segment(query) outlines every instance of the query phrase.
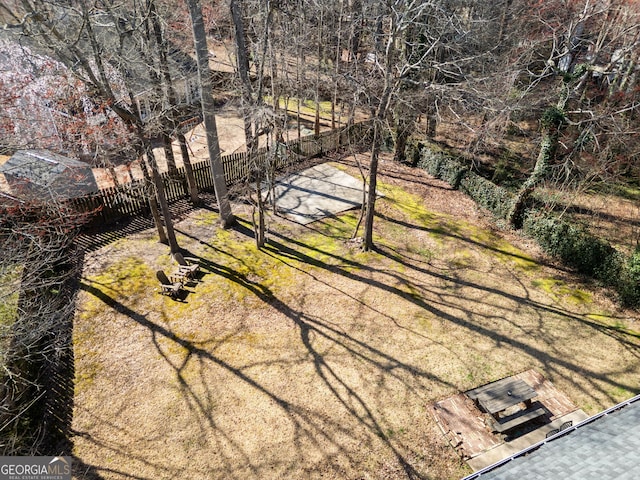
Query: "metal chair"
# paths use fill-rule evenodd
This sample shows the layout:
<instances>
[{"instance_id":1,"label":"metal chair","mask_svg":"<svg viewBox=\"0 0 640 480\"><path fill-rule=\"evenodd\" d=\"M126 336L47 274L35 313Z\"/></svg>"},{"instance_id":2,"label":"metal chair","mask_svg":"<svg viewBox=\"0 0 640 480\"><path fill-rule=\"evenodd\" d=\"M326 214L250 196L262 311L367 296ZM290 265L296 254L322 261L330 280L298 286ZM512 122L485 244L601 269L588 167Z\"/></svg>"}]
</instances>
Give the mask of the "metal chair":
<instances>
[{"instance_id":1,"label":"metal chair","mask_svg":"<svg viewBox=\"0 0 640 480\"><path fill-rule=\"evenodd\" d=\"M550 431L546 433L546 437L544 438L548 438L558 433L559 433L560 429L558 428L551 430Z\"/></svg>"},{"instance_id":2,"label":"metal chair","mask_svg":"<svg viewBox=\"0 0 640 480\"><path fill-rule=\"evenodd\" d=\"M561 431L566 429L572 426L574 421L570 420L565 422L560 426L559 430Z\"/></svg>"}]
</instances>

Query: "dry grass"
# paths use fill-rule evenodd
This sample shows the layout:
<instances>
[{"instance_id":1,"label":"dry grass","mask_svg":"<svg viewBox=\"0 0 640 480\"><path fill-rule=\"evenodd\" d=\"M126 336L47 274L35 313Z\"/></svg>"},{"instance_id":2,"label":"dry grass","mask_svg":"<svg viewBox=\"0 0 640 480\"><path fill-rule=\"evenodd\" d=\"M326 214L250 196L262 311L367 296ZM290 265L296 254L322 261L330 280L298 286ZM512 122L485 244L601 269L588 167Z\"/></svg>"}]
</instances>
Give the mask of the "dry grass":
<instances>
[{"instance_id":1,"label":"dry grass","mask_svg":"<svg viewBox=\"0 0 640 480\"><path fill-rule=\"evenodd\" d=\"M617 249L627 255L631 254L640 242L640 207L638 201L640 194L636 191L629 189L629 198L624 198L618 195L601 192L565 192L548 189L540 189L538 194L543 198L552 199L558 203L556 209L559 213L569 216L572 221L586 226L593 235L604 239Z\"/></svg>"},{"instance_id":2,"label":"dry grass","mask_svg":"<svg viewBox=\"0 0 640 480\"><path fill-rule=\"evenodd\" d=\"M590 184L586 181L577 188L564 188L561 177L557 182L549 180L548 185L538 187L536 193L539 199L574 223L583 225L594 235L605 240L625 255L630 255L640 243L640 227L638 199L640 199L640 189L624 182L622 177L617 183L612 180L603 184ZM518 126L523 132L527 132L526 136L499 135L495 139L491 134L491 125L483 126L483 118L470 116L462 119L449 119L439 122L434 140L444 144L465 158L473 159L475 166L484 164L484 168L491 170L501 163L500 157L505 155L517 159L511 167L523 170L519 174L526 176L533 168L539 149L536 122L521 122ZM481 139L481 147L479 152L471 154L468 147Z\"/></svg>"},{"instance_id":3,"label":"dry grass","mask_svg":"<svg viewBox=\"0 0 640 480\"><path fill-rule=\"evenodd\" d=\"M79 478L199 479L359 478L458 478L469 472L446 443L427 411L427 405L443 397L534 367L589 414L629 397L639 389L638 321L628 312L617 311L606 295L546 262L531 244L509 232L496 231L489 220L466 197L418 171L403 168L387 160L382 162L381 189L386 196L378 201L377 253L362 253L349 238L357 216L354 212L303 227L273 218L268 248L256 250L245 221L237 230L221 231L214 226L215 214L201 209L178 225L180 245L201 258L206 275L181 304L155 293L154 270L171 266L166 247L155 243L152 231L123 239L88 256L75 329L76 389L73 442ZM356 176L354 165L345 160L340 166Z\"/></svg>"}]
</instances>

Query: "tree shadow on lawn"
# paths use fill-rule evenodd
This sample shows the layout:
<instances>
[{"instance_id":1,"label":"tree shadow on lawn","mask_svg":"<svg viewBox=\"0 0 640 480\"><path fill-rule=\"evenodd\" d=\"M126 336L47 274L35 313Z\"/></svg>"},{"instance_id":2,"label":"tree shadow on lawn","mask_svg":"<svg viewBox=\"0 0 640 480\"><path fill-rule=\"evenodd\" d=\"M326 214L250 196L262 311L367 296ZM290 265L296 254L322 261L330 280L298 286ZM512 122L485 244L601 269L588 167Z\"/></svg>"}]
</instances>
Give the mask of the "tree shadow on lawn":
<instances>
[{"instance_id":1,"label":"tree shadow on lawn","mask_svg":"<svg viewBox=\"0 0 640 480\"><path fill-rule=\"evenodd\" d=\"M357 432L324 414L288 400L244 372L254 364L237 368L206 349L206 343L189 341L124 305L97 288L83 283L81 287L110 307L151 331L156 349L175 372L182 392L190 407L203 421L202 428L218 432L220 442L232 447L245 464L239 468L236 460L227 456L224 474L231 475L246 467L257 477L275 466L260 463L249 455L216 421L211 412L215 400L206 377L207 365L212 364L230 373L275 403L285 414L295 430L294 438L305 438L321 449L321 441L330 443L332 452L323 452L326 458L340 455L351 459L351 454L338 437L345 437L361 444L365 449L371 445L371 437L359 438ZM359 360L403 383L409 391L413 387L397 372L403 372L457 390L459 386L451 384L442 378L400 360L336 327L329 322L291 307L281 300L267 287L230 268L200 257L201 268L209 273L221 276L251 292L254 296L292 320L298 329L299 340L311 359L316 373L330 393L357 422L380 439L400 464L407 478L427 478L412 463L412 458L420 453L406 445L398 446L387 434L378 416L364 398L327 360L315 342L320 338L332 343ZM395 271L377 269L271 231L272 240L261 250L266 254L313 277L313 272L294 265L309 265L374 287L410 302L439 318L491 339L498 344L504 343L544 363L551 372L562 368L580 375L597 391L614 400L596 382L631 391L635 388L615 381L606 375L575 363L563 356L561 350L555 355L481 325L472 319L480 314L460 308L460 304L446 298L442 292L431 291L437 300L429 300L382 281L363 276L356 271L383 274L401 285L411 280ZM454 285L457 289L454 296L459 299L461 287L500 296L536 311L541 316L551 314L580 323L611 336L636 352L638 347L621 332L588 320L585 316L537 302L526 296L521 296L421 267L397 253L385 248L379 248L378 253L399 265ZM200 363L200 383L207 389L203 398L196 392L183 373L188 363L194 359ZM159 338L165 338L184 348L187 353L180 363L174 363L163 350ZM305 248L341 262L341 266L321 261L304 252ZM202 244L220 253L232 255L199 239ZM303 459L304 453L298 440L298 458ZM290 457L288 469L295 469L295 460ZM455 308L460 314L449 313L446 308ZM389 320L394 318L376 310ZM474 241L483 248L492 248ZM503 317L496 317L503 321L510 321ZM467 301L478 301L468 296ZM355 299L369 309L363 301Z\"/></svg>"},{"instance_id":2,"label":"tree shadow on lawn","mask_svg":"<svg viewBox=\"0 0 640 480\"><path fill-rule=\"evenodd\" d=\"M517 260L529 262L537 265L549 267L562 271L569 271L560 265L554 265L544 261L504 250L492 245L467 237L458 234L453 231L448 231L442 228L432 228L423 226L393 218L387 215L381 214L376 214L376 216L383 220L411 230L417 230L422 231L442 237L447 237L453 240L460 241L495 253L501 255Z\"/></svg>"},{"instance_id":3,"label":"tree shadow on lawn","mask_svg":"<svg viewBox=\"0 0 640 480\"><path fill-rule=\"evenodd\" d=\"M638 345L627 340L632 337L640 338L640 334L621 327L606 325L589 319L587 315L573 314L564 309L556 308L537 302L533 301L528 297L524 297L511 294L505 291L455 278L455 282L460 285L470 287L499 295L517 302L547 313L555 314L584 323L615 339L629 349L634 355L639 356ZM499 248L452 232L448 232L441 229L435 229L422 226L395 219L385 215L377 215L383 220L402 226L410 230L414 229L443 236L481 248L515 260L521 260L568 273L569 269L562 266L538 260ZM408 268L448 281L454 281L454 277L441 274L419 267L415 259L409 259L396 251L387 250L375 246L376 251L390 259ZM527 291L526 287L521 283L523 290Z\"/></svg>"},{"instance_id":4,"label":"tree shadow on lawn","mask_svg":"<svg viewBox=\"0 0 640 480\"><path fill-rule=\"evenodd\" d=\"M296 249L308 249L328 257L337 259L351 267L356 267L362 271L376 271L376 269L364 264L358 263L277 233L272 232L273 236L280 238L283 242L271 241L265 250L271 248L272 253L284 256L301 263L311 265L375 287L408 301L438 317L490 338L497 343L507 344L542 362L548 369L562 375L557 367L562 367L583 377L592 387L615 403L616 399L600 387L595 382L600 381L613 387L635 392L636 386L615 382L607 375L570 361L560 350L555 356L549 353L471 321L476 312L462 309L459 304L442 299L439 305L389 284L374 280L341 267L320 261ZM545 314L551 314L580 323L612 338L635 356L640 357L638 345L629 338L638 338L638 334L590 320L586 315L571 313L565 309L555 308L533 300L528 296L520 296L501 290L422 268L383 248L376 248L377 252L405 267L429 275L460 287L467 287L479 291L501 296L520 305L532 308L541 317ZM392 271L386 270L377 270L401 283L406 282L406 278ZM459 315L454 315L444 310L448 306L463 312L467 318ZM433 292L437 297L442 298L441 292ZM455 299L460 299L460 292L456 291ZM572 379L565 376L566 381L576 383ZM497 317L504 321L510 321L503 317ZM284 242L294 246L289 248ZM483 248L493 248L479 244ZM471 302L476 302L473 298L468 298Z\"/></svg>"},{"instance_id":5,"label":"tree shadow on lawn","mask_svg":"<svg viewBox=\"0 0 640 480\"><path fill-rule=\"evenodd\" d=\"M555 355L484 327L469 320L479 313L461 309L459 304L460 292L456 291L452 302L442 299L442 292L431 291L440 300L439 305L396 287L356 274L353 270L367 271L385 274L401 284L408 282L405 277L392 271L377 269L307 244L271 230L271 238L262 251L283 262L284 257L370 285L409 301L438 317L490 338L498 344L507 344L542 362L548 371L564 377L569 382L575 384L575 380L562 373L557 367L562 367L583 377L592 387L615 403L616 399L594 382L599 381L621 390L634 391L636 387L615 382L607 375L584 367L568 360L560 348ZM564 309L535 301L529 296L515 295L504 290L480 284L421 267L416 262L407 260L395 251L376 247L378 253L406 268L434 277L458 287L465 287L489 294L493 294L514 302L523 307L530 307L542 321L544 315L555 315L565 319L578 322L610 337L623 346L634 356L640 357L639 345L630 339L640 337L637 333L613 326L600 323L591 319L585 314L576 314ZM397 224L408 229L420 230L445 236L517 260L521 260L565 271L559 267L454 233L413 224L383 215L378 215L382 220ZM208 262L212 272L222 275L242 285L235 272ZM347 268L325 262L303 253L304 248L338 261ZM240 222L235 228L247 236L251 236L251 230ZM449 307L462 311L465 316L455 316L442 309ZM208 243L198 240L202 244L222 254L228 253ZM508 318L493 316L501 321L509 322ZM514 322L510 322L515 328L522 328ZM264 300L258 292L247 288ZM551 349L556 347L551 342L547 342ZM297 269L306 274L311 274L306 270ZM472 302L478 302L470 297L466 299ZM527 292L527 287L521 284L522 289ZM208 263L202 257L201 262Z\"/></svg>"},{"instance_id":6,"label":"tree shadow on lawn","mask_svg":"<svg viewBox=\"0 0 640 480\"><path fill-rule=\"evenodd\" d=\"M110 474L114 474L120 477L136 480L154 480L153 478L134 475L129 472L115 469L88 464L83 460L75 455L72 455L72 470L73 478L79 478L83 480L104 480L103 473ZM95 440L88 434L80 432L72 432L76 436L82 436L98 445L131 457L131 452L122 447L118 449L114 449ZM159 464L158 469L163 468Z\"/></svg>"},{"instance_id":7,"label":"tree shadow on lawn","mask_svg":"<svg viewBox=\"0 0 640 480\"><path fill-rule=\"evenodd\" d=\"M216 422L210 411L214 401L212 392L207 389L205 402L192 388L182 372L193 357L201 364L201 384L207 386L207 380L204 375L207 361L229 372L248 385L274 402L287 416L295 430L294 437L307 439L320 448L320 439L330 443L335 453L324 452L326 457L343 455L349 459L350 451L343 447L337 436L346 437L359 444L365 449L370 446L371 438L361 438L347 425L321 412L316 412L287 400L269 389L243 371L252 366L235 367L194 342L182 338L170 330L149 320L146 315L141 314L124 305L94 286L82 283L81 288L94 296L111 308L123 314L152 332L154 346L175 371L181 389L192 409L197 411L208 427L222 435L221 441L233 446L256 477L260 477L262 468L268 471L273 466L257 464ZM313 360L314 369L331 393L354 419L381 440L392 453L404 471L406 478L421 479L428 478L412 465L410 457L418 454L413 451L406 454L396 447L364 399L325 359L323 353L314 346L313 336L317 335L334 343L359 359L392 376L397 380L404 381L395 371L404 370L414 376L418 376L453 387L453 386L429 373L408 365L357 339L326 322L291 308L280 300L267 288L230 269L202 259L201 264L203 268L229 279L250 291L267 304L281 312L298 326L302 343ZM162 337L171 340L185 349L187 353L181 364L174 364L164 352L157 340ZM233 475L237 460L227 459L225 474ZM299 452L301 458L304 452Z\"/></svg>"}]
</instances>

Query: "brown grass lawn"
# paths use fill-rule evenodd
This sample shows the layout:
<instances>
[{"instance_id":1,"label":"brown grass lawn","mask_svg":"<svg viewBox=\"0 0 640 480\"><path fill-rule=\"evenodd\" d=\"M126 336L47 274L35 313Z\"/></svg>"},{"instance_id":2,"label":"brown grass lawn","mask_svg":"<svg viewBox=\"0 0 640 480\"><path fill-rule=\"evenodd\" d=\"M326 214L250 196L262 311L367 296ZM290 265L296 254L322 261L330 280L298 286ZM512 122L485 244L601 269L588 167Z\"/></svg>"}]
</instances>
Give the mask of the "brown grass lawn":
<instances>
[{"instance_id":1,"label":"brown grass lawn","mask_svg":"<svg viewBox=\"0 0 640 480\"><path fill-rule=\"evenodd\" d=\"M154 270L172 268L167 247L157 243L152 230L124 238L87 255L74 336L76 367L74 433L77 478L196 479L307 479L458 478L469 472L444 439L427 410L429 404L450 395L534 367L591 415L640 391L639 325L632 313L617 310L607 293L552 265L526 239L493 228L489 219L468 198L422 172L393 164L387 157L383 162L375 237L380 251L363 254L350 238L356 219L355 211L303 227L279 218L271 219L270 245L258 252L240 205L240 229L224 231L214 226L217 215L208 209L197 210L177 224L180 246L202 259L204 275L182 303L157 294ZM338 165L357 176L350 158Z\"/></svg>"}]
</instances>

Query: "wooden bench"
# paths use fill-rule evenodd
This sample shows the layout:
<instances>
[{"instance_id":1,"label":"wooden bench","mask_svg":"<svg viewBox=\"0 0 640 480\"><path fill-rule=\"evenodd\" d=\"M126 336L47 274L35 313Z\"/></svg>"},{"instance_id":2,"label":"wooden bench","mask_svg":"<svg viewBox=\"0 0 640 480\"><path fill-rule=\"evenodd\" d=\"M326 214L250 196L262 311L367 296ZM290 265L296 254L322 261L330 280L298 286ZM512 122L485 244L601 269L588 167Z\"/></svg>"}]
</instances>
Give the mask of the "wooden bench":
<instances>
[{"instance_id":1,"label":"wooden bench","mask_svg":"<svg viewBox=\"0 0 640 480\"><path fill-rule=\"evenodd\" d=\"M520 411L495 421L493 427L494 431L501 433L509 430L545 415L547 411L541 406L536 406L541 404L537 402L531 408Z\"/></svg>"}]
</instances>

